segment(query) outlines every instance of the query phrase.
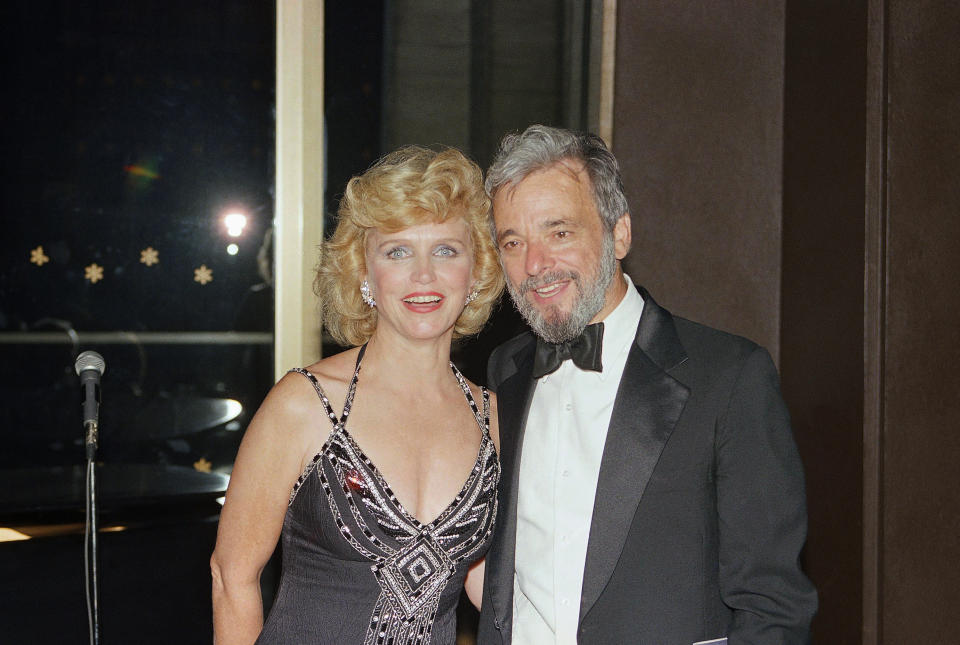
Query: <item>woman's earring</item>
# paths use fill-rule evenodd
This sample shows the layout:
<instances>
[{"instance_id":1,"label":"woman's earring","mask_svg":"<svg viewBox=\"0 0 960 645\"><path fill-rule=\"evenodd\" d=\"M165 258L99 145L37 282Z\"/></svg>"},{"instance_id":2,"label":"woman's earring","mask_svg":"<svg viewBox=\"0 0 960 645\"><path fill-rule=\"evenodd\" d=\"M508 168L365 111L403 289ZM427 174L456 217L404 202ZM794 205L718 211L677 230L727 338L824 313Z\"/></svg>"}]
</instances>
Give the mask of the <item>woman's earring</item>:
<instances>
[{"instance_id":1,"label":"woman's earring","mask_svg":"<svg viewBox=\"0 0 960 645\"><path fill-rule=\"evenodd\" d=\"M472 302L479 296L479 292L475 288L466 296L465 306L470 304Z\"/></svg>"},{"instance_id":2,"label":"woman's earring","mask_svg":"<svg viewBox=\"0 0 960 645\"><path fill-rule=\"evenodd\" d=\"M368 282L365 278L360 285L360 290L363 301L370 307L372 308L376 306L376 302L371 292L370 287Z\"/></svg>"}]
</instances>

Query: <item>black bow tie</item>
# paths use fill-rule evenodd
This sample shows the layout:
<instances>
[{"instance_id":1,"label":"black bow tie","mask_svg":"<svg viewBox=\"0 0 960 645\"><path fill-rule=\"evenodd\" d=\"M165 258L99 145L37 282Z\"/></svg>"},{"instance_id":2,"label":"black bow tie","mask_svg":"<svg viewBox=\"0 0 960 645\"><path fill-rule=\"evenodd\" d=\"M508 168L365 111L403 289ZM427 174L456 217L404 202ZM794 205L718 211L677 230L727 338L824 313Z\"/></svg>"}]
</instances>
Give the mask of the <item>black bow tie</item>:
<instances>
[{"instance_id":1,"label":"black bow tie","mask_svg":"<svg viewBox=\"0 0 960 645\"><path fill-rule=\"evenodd\" d=\"M588 325L580 336L569 341L557 344L550 343L538 338L532 374L534 378L539 378L556 371L564 360L572 359L575 365L582 369L600 372L602 368L601 359L603 328L603 322Z\"/></svg>"}]
</instances>

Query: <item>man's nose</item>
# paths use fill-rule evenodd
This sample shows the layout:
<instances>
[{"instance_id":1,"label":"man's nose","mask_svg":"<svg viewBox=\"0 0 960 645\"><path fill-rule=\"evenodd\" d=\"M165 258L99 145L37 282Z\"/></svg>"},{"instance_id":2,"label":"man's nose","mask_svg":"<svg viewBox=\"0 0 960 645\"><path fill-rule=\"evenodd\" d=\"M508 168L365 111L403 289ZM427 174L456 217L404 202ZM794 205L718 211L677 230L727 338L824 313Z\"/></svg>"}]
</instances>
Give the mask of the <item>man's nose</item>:
<instances>
[{"instance_id":1,"label":"man's nose","mask_svg":"<svg viewBox=\"0 0 960 645\"><path fill-rule=\"evenodd\" d=\"M552 256L547 248L543 245L538 243L528 244L525 260L525 270L528 275L535 276L552 267L554 262Z\"/></svg>"}]
</instances>

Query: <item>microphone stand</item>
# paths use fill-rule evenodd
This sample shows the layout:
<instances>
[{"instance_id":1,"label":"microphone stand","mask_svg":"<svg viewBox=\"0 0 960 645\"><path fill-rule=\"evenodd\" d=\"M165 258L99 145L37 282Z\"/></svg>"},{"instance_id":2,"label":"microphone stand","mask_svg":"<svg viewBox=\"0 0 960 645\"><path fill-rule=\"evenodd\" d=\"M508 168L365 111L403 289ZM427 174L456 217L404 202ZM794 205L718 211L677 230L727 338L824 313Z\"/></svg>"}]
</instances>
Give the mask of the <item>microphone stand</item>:
<instances>
[{"instance_id":1,"label":"microphone stand","mask_svg":"<svg viewBox=\"0 0 960 645\"><path fill-rule=\"evenodd\" d=\"M94 351L85 351L78 356L75 363L75 370L80 379L82 391L83 425L85 432L86 476L86 521L84 540L85 583L90 645L100 645L98 568L98 540L96 494L96 456L98 437L98 427L100 396L100 379L105 369L105 363L102 356Z\"/></svg>"},{"instance_id":2,"label":"microphone stand","mask_svg":"<svg viewBox=\"0 0 960 645\"><path fill-rule=\"evenodd\" d=\"M97 445L98 424L96 420L90 420L85 423L86 437L85 445L86 459L86 521L84 543L85 581L90 645L99 645L100 640L99 610L98 567L96 484L96 467L95 460Z\"/></svg>"}]
</instances>

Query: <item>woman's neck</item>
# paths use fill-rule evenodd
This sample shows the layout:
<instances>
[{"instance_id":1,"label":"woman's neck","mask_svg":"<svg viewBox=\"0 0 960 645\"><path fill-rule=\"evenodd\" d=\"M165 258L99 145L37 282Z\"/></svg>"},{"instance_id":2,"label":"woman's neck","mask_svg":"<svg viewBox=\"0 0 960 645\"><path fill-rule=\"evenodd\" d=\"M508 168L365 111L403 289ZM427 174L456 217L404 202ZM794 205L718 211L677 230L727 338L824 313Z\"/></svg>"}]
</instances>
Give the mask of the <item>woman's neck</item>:
<instances>
[{"instance_id":1,"label":"woman's neck","mask_svg":"<svg viewBox=\"0 0 960 645\"><path fill-rule=\"evenodd\" d=\"M406 382L428 383L440 379L449 379L450 347L451 338L449 334L437 339L417 340L382 333L378 331L368 341L363 361L365 371L385 373L394 379L402 379Z\"/></svg>"}]
</instances>

